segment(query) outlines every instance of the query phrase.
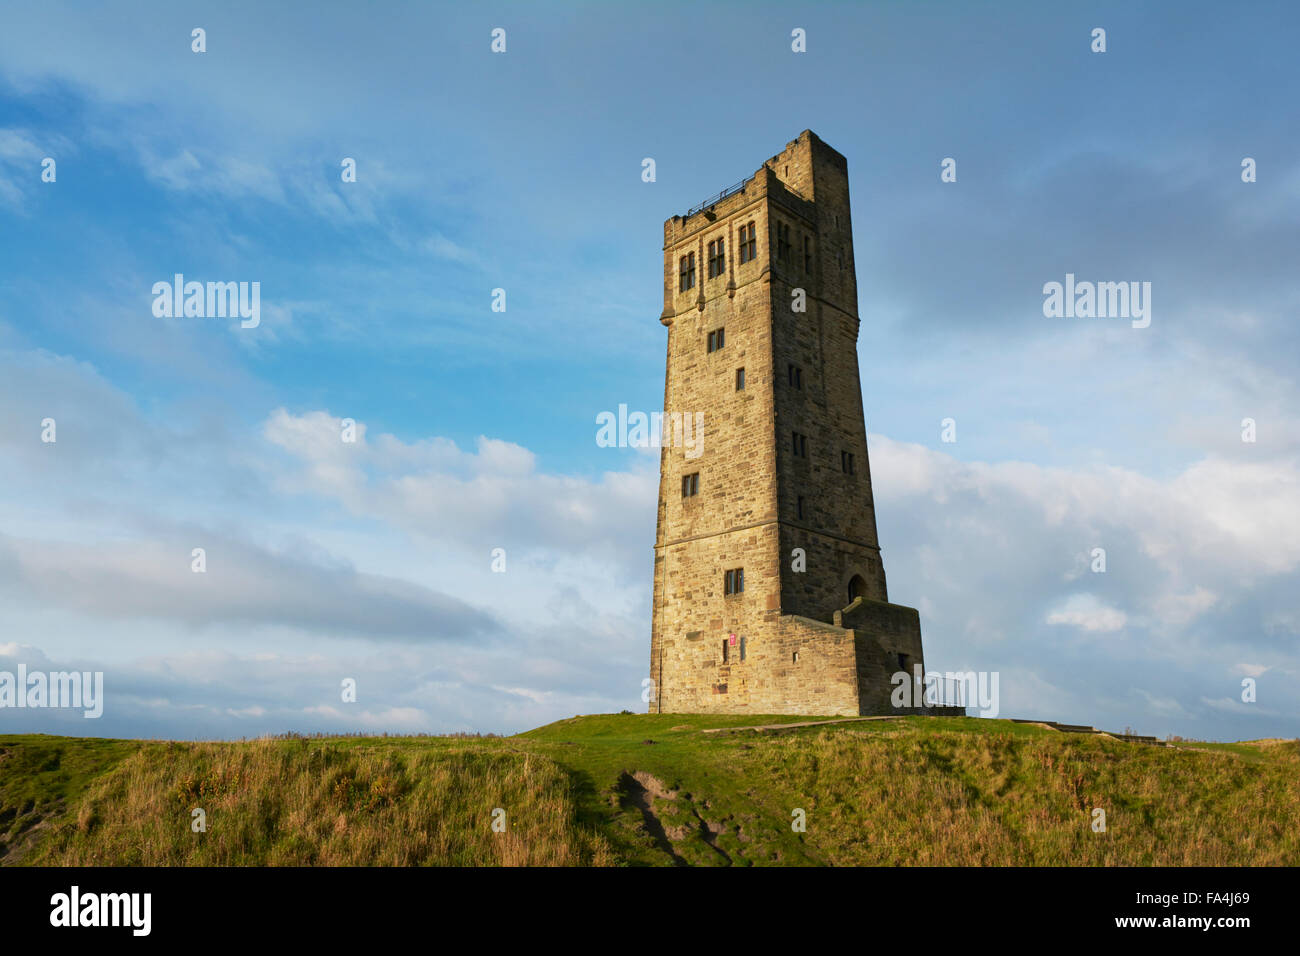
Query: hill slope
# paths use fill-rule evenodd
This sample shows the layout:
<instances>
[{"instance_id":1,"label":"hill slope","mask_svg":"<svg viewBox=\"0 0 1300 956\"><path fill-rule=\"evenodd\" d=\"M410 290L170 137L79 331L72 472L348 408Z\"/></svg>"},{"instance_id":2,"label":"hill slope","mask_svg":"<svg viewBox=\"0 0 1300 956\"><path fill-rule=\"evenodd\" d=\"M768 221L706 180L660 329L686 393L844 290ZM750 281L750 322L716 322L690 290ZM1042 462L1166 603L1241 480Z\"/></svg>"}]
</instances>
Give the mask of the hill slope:
<instances>
[{"instance_id":1,"label":"hill slope","mask_svg":"<svg viewBox=\"0 0 1300 956\"><path fill-rule=\"evenodd\" d=\"M1300 742L1278 741L1158 748L1002 721L912 717L771 732L702 733L703 729L802 719L671 715L604 715L568 719L511 738L281 738L235 743L163 743L27 736L0 737L0 862L47 864L282 865L286 864L463 865L902 865L921 864L1132 865L1295 865L1300 862ZM206 812L207 833L191 831L193 809ZM1106 832L1093 832L1094 808L1105 810Z\"/></svg>"}]
</instances>

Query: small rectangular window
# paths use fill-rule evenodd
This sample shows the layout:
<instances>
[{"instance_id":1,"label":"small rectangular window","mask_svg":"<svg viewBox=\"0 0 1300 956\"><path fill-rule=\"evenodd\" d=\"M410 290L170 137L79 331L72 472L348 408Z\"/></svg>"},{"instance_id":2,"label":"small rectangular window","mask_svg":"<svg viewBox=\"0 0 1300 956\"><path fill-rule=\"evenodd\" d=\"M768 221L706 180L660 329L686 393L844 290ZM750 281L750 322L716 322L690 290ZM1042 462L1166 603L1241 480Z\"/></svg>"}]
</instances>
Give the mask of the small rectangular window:
<instances>
[{"instance_id":1,"label":"small rectangular window","mask_svg":"<svg viewBox=\"0 0 1300 956\"><path fill-rule=\"evenodd\" d=\"M746 659L746 636L741 636L739 640L739 651L740 661L744 662Z\"/></svg>"},{"instance_id":2,"label":"small rectangular window","mask_svg":"<svg viewBox=\"0 0 1300 956\"><path fill-rule=\"evenodd\" d=\"M691 497L698 494L699 482L699 472L682 476L682 497Z\"/></svg>"},{"instance_id":3,"label":"small rectangular window","mask_svg":"<svg viewBox=\"0 0 1300 956\"><path fill-rule=\"evenodd\" d=\"M795 457L803 458L807 458L806 436L796 432L792 432L792 450Z\"/></svg>"},{"instance_id":4,"label":"small rectangular window","mask_svg":"<svg viewBox=\"0 0 1300 956\"><path fill-rule=\"evenodd\" d=\"M845 474L853 475L855 473L854 466L854 454L842 450L842 469Z\"/></svg>"},{"instance_id":5,"label":"small rectangular window","mask_svg":"<svg viewBox=\"0 0 1300 956\"><path fill-rule=\"evenodd\" d=\"M797 517L802 520L805 516L805 499L801 496L797 496Z\"/></svg>"},{"instance_id":6,"label":"small rectangular window","mask_svg":"<svg viewBox=\"0 0 1300 956\"><path fill-rule=\"evenodd\" d=\"M708 333L707 346L707 351L711 353L720 349L725 345L724 328L719 328Z\"/></svg>"},{"instance_id":7,"label":"small rectangular window","mask_svg":"<svg viewBox=\"0 0 1300 956\"><path fill-rule=\"evenodd\" d=\"M728 570L725 577L725 593L728 595L734 595L744 592L744 585L743 568Z\"/></svg>"},{"instance_id":8,"label":"small rectangular window","mask_svg":"<svg viewBox=\"0 0 1300 956\"><path fill-rule=\"evenodd\" d=\"M802 389L801 368L792 364L788 364L788 382L790 386L798 389Z\"/></svg>"},{"instance_id":9,"label":"small rectangular window","mask_svg":"<svg viewBox=\"0 0 1300 956\"><path fill-rule=\"evenodd\" d=\"M727 664L729 661L729 648L727 639L722 639L722 663Z\"/></svg>"},{"instance_id":10,"label":"small rectangular window","mask_svg":"<svg viewBox=\"0 0 1300 956\"><path fill-rule=\"evenodd\" d=\"M743 367L736 370L736 382L735 387L737 391L745 389L745 370Z\"/></svg>"},{"instance_id":11,"label":"small rectangular window","mask_svg":"<svg viewBox=\"0 0 1300 956\"><path fill-rule=\"evenodd\" d=\"M680 280L679 285L679 291L683 292L693 288L695 276L694 255L692 252L680 259L679 276Z\"/></svg>"},{"instance_id":12,"label":"small rectangular window","mask_svg":"<svg viewBox=\"0 0 1300 956\"><path fill-rule=\"evenodd\" d=\"M808 237L804 237L804 270L806 274L811 274L812 268L812 262L811 239Z\"/></svg>"}]
</instances>

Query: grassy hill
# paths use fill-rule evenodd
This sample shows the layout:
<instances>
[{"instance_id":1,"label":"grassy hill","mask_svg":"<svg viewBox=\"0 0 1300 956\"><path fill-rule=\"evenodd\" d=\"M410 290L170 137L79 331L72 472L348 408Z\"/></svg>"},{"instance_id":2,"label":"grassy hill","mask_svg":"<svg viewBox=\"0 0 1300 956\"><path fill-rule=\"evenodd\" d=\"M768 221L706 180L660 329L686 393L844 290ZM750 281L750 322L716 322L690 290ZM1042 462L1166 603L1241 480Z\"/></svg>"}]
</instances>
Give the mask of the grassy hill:
<instances>
[{"instance_id":1,"label":"grassy hill","mask_svg":"<svg viewBox=\"0 0 1300 956\"><path fill-rule=\"evenodd\" d=\"M314 865L945 865L1300 865L1300 741L1276 741L1153 747L998 720L912 717L766 732L703 733L703 729L798 721L802 718L624 714L575 717L512 737L292 737L228 743L174 743L0 735L0 861L7 864ZM191 832L192 809L206 811L207 833ZM1092 831L1093 810L1106 812L1106 832ZM807 823L803 833L791 828L799 809ZM504 810L503 833L491 827L497 810Z\"/></svg>"}]
</instances>

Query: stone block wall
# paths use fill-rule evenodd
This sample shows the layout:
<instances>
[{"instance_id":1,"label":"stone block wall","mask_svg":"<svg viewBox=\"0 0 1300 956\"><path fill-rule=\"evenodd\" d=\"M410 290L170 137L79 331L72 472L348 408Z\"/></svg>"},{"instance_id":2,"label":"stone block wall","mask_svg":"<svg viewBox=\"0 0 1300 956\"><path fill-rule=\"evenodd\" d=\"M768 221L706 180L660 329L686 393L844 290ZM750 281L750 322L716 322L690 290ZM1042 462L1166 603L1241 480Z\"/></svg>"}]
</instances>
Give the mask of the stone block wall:
<instances>
[{"instance_id":1,"label":"stone block wall","mask_svg":"<svg viewBox=\"0 0 1300 956\"><path fill-rule=\"evenodd\" d=\"M856 347L858 322L846 160L808 130L758 169L741 189L688 216L675 216L664 223L664 306L659 320L668 328L665 413L704 418L697 448L676 446L662 449L654 580L650 670L658 692L650 710L732 713L850 714L887 712L889 683L880 683L891 655L921 656L916 612L888 604L884 570L877 539ZM850 583L875 609L861 610L863 630L832 625L833 615L851 601ZM722 274L709 277L710 244L722 240L725 250ZM725 593L726 574L743 568L744 589L734 594ZM739 246L753 224L756 255L741 263ZM683 257L694 255L694 282L684 290L680 280ZM698 474L698 494L683 496L682 477ZM709 349L710 335L722 330L723 346ZM802 294L804 309L793 308L795 289ZM744 388L737 388L737 370L744 368Z\"/></svg>"}]
</instances>

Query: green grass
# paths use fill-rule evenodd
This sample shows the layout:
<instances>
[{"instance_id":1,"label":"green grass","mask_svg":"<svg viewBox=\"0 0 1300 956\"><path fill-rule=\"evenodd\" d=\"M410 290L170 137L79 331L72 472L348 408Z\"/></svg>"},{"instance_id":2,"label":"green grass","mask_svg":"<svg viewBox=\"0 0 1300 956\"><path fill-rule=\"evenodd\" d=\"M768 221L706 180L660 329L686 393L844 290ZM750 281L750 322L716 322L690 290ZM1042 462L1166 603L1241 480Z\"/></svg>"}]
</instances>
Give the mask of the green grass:
<instances>
[{"instance_id":1,"label":"green grass","mask_svg":"<svg viewBox=\"0 0 1300 956\"><path fill-rule=\"evenodd\" d=\"M7 863L218 865L286 864L465 865L1297 865L1300 861L1300 742L1270 741L1154 747L999 720L915 717L773 731L703 733L703 729L800 722L808 718L623 714L570 718L510 738L366 737L271 739L239 743L183 744L0 736L0 854ZM208 833L192 833L190 810L206 809ZM506 810L506 832L492 831L492 811ZM1106 832L1092 830L1094 808L1106 812ZM797 810L807 822L802 833L791 827Z\"/></svg>"},{"instance_id":2,"label":"green grass","mask_svg":"<svg viewBox=\"0 0 1300 956\"><path fill-rule=\"evenodd\" d=\"M0 863L8 857L18 858L38 840L51 821L64 816L79 802L91 782L138 749L140 744L134 741L85 738L54 737L43 735L0 735Z\"/></svg>"}]
</instances>

